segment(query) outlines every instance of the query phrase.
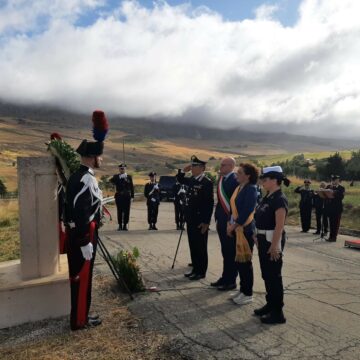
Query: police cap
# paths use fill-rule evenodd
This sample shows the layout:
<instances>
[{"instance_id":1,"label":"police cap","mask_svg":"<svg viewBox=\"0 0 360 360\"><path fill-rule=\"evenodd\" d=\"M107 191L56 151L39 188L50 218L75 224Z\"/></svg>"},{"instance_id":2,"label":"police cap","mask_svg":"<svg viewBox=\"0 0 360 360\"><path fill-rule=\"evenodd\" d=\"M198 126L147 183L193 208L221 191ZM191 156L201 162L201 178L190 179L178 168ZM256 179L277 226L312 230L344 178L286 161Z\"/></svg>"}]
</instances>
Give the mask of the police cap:
<instances>
[{"instance_id":1,"label":"police cap","mask_svg":"<svg viewBox=\"0 0 360 360\"><path fill-rule=\"evenodd\" d=\"M194 155L192 155L191 158L191 165L194 166L198 166L202 165L205 166L206 164L206 162L199 159Z\"/></svg>"}]
</instances>

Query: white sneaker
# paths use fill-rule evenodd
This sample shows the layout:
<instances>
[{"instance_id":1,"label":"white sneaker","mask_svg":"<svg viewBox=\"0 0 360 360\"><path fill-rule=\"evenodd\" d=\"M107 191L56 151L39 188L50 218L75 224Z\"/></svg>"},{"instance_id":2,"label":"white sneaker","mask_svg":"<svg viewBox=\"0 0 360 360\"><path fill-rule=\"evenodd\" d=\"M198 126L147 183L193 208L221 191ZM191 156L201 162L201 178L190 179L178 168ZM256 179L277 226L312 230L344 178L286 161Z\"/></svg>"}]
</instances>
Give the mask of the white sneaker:
<instances>
[{"instance_id":1,"label":"white sneaker","mask_svg":"<svg viewBox=\"0 0 360 360\"><path fill-rule=\"evenodd\" d=\"M229 299L232 300L237 297L241 294L240 291L238 291L230 293Z\"/></svg>"},{"instance_id":2,"label":"white sneaker","mask_svg":"<svg viewBox=\"0 0 360 360\"><path fill-rule=\"evenodd\" d=\"M238 296L232 299L235 304L240 305L244 305L252 302L253 300L253 296L246 296L245 294L241 293Z\"/></svg>"}]
</instances>

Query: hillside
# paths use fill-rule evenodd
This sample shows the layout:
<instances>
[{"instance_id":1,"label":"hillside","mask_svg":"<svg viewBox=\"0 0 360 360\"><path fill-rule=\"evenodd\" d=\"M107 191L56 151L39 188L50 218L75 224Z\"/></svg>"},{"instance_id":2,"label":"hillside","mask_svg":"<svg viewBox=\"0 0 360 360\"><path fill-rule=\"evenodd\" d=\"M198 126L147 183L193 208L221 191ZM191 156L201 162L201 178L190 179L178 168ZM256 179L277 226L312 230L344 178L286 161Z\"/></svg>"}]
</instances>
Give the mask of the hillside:
<instances>
[{"instance_id":1,"label":"hillside","mask_svg":"<svg viewBox=\"0 0 360 360\"><path fill-rule=\"evenodd\" d=\"M221 130L161 121L113 117L109 115L111 129L106 144L106 148L104 156L104 166L98 175L109 175L117 171L117 164L123 160L123 139L125 143L125 160L130 166L129 171L137 175L137 183L145 182L147 172L154 169L160 174L174 173L174 169L187 161L192 154L197 154L201 159L214 159L208 163L211 168L218 164L218 159L226 155L230 155L239 158L260 158L266 163L267 157L271 163L278 157L282 159L299 152L316 153L318 157L324 152L349 149L357 147L356 142L293 135L284 133L278 134L261 132L257 133L239 129ZM19 106L0 102L0 176L4 179L10 191L16 189L16 156L39 155L46 153L45 143L49 138L49 134L54 131L58 132L72 145L76 147L82 139L91 137L91 126L90 115L75 114L57 109L42 107Z\"/></svg>"}]
</instances>

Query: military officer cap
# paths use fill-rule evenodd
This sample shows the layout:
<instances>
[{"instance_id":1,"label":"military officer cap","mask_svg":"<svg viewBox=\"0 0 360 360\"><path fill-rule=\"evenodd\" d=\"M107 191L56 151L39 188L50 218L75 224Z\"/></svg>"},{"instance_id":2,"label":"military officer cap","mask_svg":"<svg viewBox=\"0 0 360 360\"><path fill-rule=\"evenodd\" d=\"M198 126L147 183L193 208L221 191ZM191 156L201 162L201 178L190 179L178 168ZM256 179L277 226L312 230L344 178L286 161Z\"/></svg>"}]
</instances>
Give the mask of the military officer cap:
<instances>
[{"instance_id":1,"label":"military officer cap","mask_svg":"<svg viewBox=\"0 0 360 360\"><path fill-rule=\"evenodd\" d=\"M149 177L153 177L156 176L156 172L153 171L148 174Z\"/></svg>"},{"instance_id":2,"label":"military officer cap","mask_svg":"<svg viewBox=\"0 0 360 360\"><path fill-rule=\"evenodd\" d=\"M202 165L205 166L206 164L206 162L199 159L194 155L192 155L191 158L191 165L194 166L198 166Z\"/></svg>"},{"instance_id":3,"label":"military officer cap","mask_svg":"<svg viewBox=\"0 0 360 360\"><path fill-rule=\"evenodd\" d=\"M283 179L284 175L281 166L271 166L269 167L264 167L262 170L262 174L258 177L261 179L267 178L278 179Z\"/></svg>"},{"instance_id":4,"label":"military officer cap","mask_svg":"<svg viewBox=\"0 0 360 360\"><path fill-rule=\"evenodd\" d=\"M331 180L341 179L340 178L340 176L338 175L331 175Z\"/></svg>"},{"instance_id":5,"label":"military officer cap","mask_svg":"<svg viewBox=\"0 0 360 360\"><path fill-rule=\"evenodd\" d=\"M120 168L125 168L128 166L124 163L122 163L117 166Z\"/></svg>"}]
</instances>

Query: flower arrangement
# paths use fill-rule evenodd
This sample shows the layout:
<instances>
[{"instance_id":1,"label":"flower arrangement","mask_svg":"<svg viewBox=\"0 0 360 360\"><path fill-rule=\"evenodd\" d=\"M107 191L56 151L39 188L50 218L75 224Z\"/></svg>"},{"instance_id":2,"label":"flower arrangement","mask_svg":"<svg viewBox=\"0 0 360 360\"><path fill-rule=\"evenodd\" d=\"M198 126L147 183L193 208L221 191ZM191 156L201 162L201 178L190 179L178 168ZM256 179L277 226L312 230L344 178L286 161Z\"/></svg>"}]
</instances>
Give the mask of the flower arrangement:
<instances>
[{"instance_id":1,"label":"flower arrangement","mask_svg":"<svg viewBox=\"0 0 360 360\"><path fill-rule=\"evenodd\" d=\"M138 264L137 265L136 260L140 255L138 248L134 247L132 251L124 250L119 251L117 255L112 257L112 259L115 265L116 269L122 277L129 290L132 292L137 292L144 291L145 289Z\"/></svg>"}]
</instances>

